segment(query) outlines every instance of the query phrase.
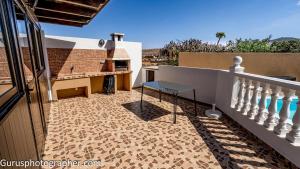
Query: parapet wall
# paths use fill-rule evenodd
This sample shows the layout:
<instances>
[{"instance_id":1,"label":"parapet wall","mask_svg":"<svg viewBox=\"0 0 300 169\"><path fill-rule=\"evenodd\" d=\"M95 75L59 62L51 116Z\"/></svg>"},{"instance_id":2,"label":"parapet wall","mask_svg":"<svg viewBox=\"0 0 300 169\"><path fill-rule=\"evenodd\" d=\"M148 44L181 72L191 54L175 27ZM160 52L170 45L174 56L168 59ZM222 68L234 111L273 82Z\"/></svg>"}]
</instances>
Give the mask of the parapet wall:
<instances>
[{"instance_id":1,"label":"parapet wall","mask_svg":"<svg viewBox=\"0 0 300 169\"><path fill-rule=\"evenodd\" d=\"M242 67L243 65L245 68L245 72L262 75L269 76L293 76L297 78L297 81L300 81L300 53L222 53L213 53L191 52L182 52L179 56L179 66L195 67L202 68L223 69L227 70L232 64L232 60L234 56L241 56L243 59Z\"/></svg>"}]
</instances>

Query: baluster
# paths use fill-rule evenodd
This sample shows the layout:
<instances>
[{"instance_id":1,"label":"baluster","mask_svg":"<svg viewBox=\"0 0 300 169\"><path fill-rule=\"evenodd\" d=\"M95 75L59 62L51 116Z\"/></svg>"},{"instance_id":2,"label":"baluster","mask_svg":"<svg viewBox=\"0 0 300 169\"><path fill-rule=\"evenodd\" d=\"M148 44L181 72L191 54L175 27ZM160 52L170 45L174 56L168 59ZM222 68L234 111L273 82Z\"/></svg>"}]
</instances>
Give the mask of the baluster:
<instances>
[{"instance_id":1,"label":"baluster","mask_svg":"<svg viewBox=\"0 0 300 169\"><path fill-rule=\"evenodd\" d=\"M283 102L283 106L280 112L279 117L280 115L279 123L275 126L274 131L279 137L285 137L288 131L288 118L290 114L290 106L292 99L292 98L295 94L295 91L290 89L285 89L283 90L285 97L284 95Z\"/></svg>"},{"instance_id":2,"label":"baluster","mask_svg":"<svg viewBox=\"0 0 300 169\"><path fill-rule=\"evenodd\" d=\"M241 110L241 111L243 115L247 115L248 111L250 110L251 102L251 96L252 84L252 80L248 80L248 83L246 83L246 92L244 98L244 105Z\"/></svg>"},{"instance_id":3,"label":"baluster","mask_svg":"<svg viewBox=\"0 0 300 169\"><path fill-rule=\"evenodd\" d=\"M251 99L251 107L249 112L248 113L248 117L253 120L255 117L257 113L258 109L258 105L257 101L258 99L258 95L260 91L260 82L257 81L255 85L255 87L253 91L253 95Z\"/></svg>"},{"instance_id":4,"label":"baluster","mask_svg":"<svg viewBox=\"0 0 300 169\"><path fill-rule=\"evenodd\" d=\"M271 87L272 91L271 98L271 102L268 110L269 110L268 118L267 119L264 124L264 125L268 130L272 131L274 128L276 124L276 116L277 110L278 100L280 96L281 88L280 86L273 86Z\"/></svg>"},{"instance_id":5,"label":"baluster","mask_svg":"<svg viewBox=\"0 0 300 169\"><path fill-rule=\"evenodd\" d=\"M268 84L264 84L262 87L263 89L261 93L261 99L259 103L259 109L257 114L255 118L255 120L259 125L263 125L264 122L266 118L267 113L268 115L267 102L267 96L269 95L269 91L270 85Z\"/></svg>"},{"instance_id":6,"label":"baluster","mask_svg":"<svg viewBox=\"0 0 300 169\"><path fill-rule=\"evenodd\" d=\"M233 90L232 97L231 108L235 108L237 104L238 100L239 86L239 77L235 76L233 82Z\"/></svg>"},{"instance_id":7,"label":"baluster","mask_svg":"<svg viewBox=\"0 0 300 169\"><path fill-rule=\"evenodd\" d=\"M297 92L298 97L299 101L298 99L297 106L297 110L294 116L292 122L293 120L293 124L292 129L287 135L287 140L288 140L293 143L297 145L300 145L300 97L299 99L300 95L300 91Z\"/></svg>"},{"instance_id":8,"label":"baluster","mask_svg":"<svg viewBox=\"0 0 300 169\"><path fill-rule=\"evenodd\" d=\"M245 86L245 79L243 78L241 79L240 80L240 85L238 97L238 102L236 106L236 110L239 111L240 111L244 103Z\"/></svg>"}]
</instances>

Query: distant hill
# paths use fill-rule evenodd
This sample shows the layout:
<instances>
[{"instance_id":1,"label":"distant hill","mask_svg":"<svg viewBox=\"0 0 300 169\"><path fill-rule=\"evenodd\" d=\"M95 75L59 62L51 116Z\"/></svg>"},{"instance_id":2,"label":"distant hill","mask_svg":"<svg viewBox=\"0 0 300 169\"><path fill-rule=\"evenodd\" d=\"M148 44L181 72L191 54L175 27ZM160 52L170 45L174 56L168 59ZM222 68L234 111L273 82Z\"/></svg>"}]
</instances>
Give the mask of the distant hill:
<instances>
[{"instance_id":1,"label":"distant hill","mask_svg":"<svg viewBox=\"0 0 300 169\"><path fill-rule=\"evenodd\" d=\"M281 41L285 41L296 40L300 40L299 38L289 37L282 37L275 39L271 40L271 42L275 42L278 41L276 42Z\"/></svg>"},{"instance_id":2,"label":"distant hill","mask_svg":"<svg viewBox=\"0 0 300 169\"><path fill-rule=\"evenodd\" d=\"M158 56L159 54L160 49L159 48L157 49L143 49L142 52L142 56Z\"/></svg>"}]
</instances>

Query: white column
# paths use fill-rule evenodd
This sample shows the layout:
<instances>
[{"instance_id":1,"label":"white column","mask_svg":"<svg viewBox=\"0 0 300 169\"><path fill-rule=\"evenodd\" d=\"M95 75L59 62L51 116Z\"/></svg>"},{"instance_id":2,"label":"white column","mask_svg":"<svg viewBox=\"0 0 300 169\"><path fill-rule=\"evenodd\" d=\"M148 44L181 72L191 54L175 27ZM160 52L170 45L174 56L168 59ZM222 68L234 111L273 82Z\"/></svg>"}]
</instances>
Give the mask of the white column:
<instances>
[{"instance_id":1,"label":"white column","mask_svg":"<svg viewBox=\"0 0 300 169\"><path fill-rule=\"evenodd\" d=\"M241 110L241 111L243 115L247 115L248 111L250 110L251 102L251 96L252 84L252 80L247 80L246 87L246 92L244 98L244 104Z\"/></svg>"},{"instance_id":2,"label":"white column","mask_svg":"<svg viewBox=\"0 0 300 169\"><path fill-rule=\"evenodd\" d=\"M258 102L257 104L258 97L260 90L260 82L257 81L255 84L255 87L253 91L253 95L251 99L251 104L250 111L247 113L249 114L247 114L250 119L254 119L257 113L258 109Z\"/></svg>"},{"instance_id":3,"label":"white column","mask_svg":"<svg viewBox=\"0 0 300 169\"><path fill-rule=\"evenodd\" d=\"M264 125L268 130L272 131L274 128L276 124L276 116L277 110L278 100L280 96L281 88L280 86L273 85L271 86L272 92L271 97L271 101L268 111L269 109L269 113L267 119L264 124Z\"/></svg>"},{"instance_id":4,"label":"white column","mask_svg":"<svg viewBox=\"0 0 300 169\"><path fill-rule=\"evenodd\" d=\"M293 124L292 129L287 135L287 140L288 140L294 144L299 145L300 145L300 100L299 95L300 97L300 91L297 92L297 93L299 101L297 103L297 110L294 116L292 122L293 120Z\"/></svg>"},{"instance_id":5,"label":"white column","mask_svg":"<svg viewBox=\"0 0 300 169\"><path fill-rule=\"evenodd\" d=\"M241 64L243 60L241 56L237 56L233 57L233 65L229 67L230 72L234 75L233 84L232 97L231 104L231 108L236 108L238 103L238 94L240 89L239 88L239 83L241 78L240 78L236 76L235 77L235 73L243 73L245 68L241 66Z\"/></svg>"},{"instance_id":6,"label":"white column","mask_svg":"<svg viewBox=\"0 0 300 169\"><path fill-rule=\"evenodd\" d=\"M237 111L241 111L241 109L244 103L245 86L245 78L240 78L240 85L238 97L238 101L235 108L236 108Z\"/></svg>"},{"instance_id":7,"label":"white column","mask_svg":"<svg viewBox=\"0 0 300 169\"><path fill-rule=\"evenodd\" d=\"M257 114L255 118L255 120L259 125L263 125L264 122L266 118L267 113L268 115L267 102L267 98L269 94L269 90L270 86L269 84L265 84L261 87L263 87L263 89L261 93L261 99L259 103L259 109Z\"/></svg>"},{"instance_id":8,"label":"white column","mask_svg":"<svg viewBox=\"0 0 300 169\"><path fill-rule=\"evenodd\" d=\"M285 89L287 88L283 89L284 95L285 95L283 99L283 106L280 112L279 117L280 115L279 123L275 126L274 131L279 137L286 137L286 135L288 131L288 118L290 114L290 106L292 99L292 98L295 94L295 91L290 89Z\"/></svg>"}]
</instances>

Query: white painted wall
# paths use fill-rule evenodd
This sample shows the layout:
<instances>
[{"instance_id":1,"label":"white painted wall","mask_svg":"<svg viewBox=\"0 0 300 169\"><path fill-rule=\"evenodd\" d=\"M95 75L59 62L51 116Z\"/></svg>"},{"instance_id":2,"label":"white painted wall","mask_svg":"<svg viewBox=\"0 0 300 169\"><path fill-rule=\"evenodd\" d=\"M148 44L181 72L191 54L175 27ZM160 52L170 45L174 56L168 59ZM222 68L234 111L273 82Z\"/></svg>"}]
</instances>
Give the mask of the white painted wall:
<instances>
[{"instance_id":1,"label":"white painted wall","mask_svg":"<svg viewBox=\"0 0 300 169\"><path fill-rule=\"evenodd\" d=\"M76 37L68 37L56 36L46 35L45 41L46 43L46 47L49 48L63 48L78 49L82 49L105 50L110 49L114 46L114 42L110 40L106 40L104 45L101 47L98 45L99 39L82 38ZM141 72L142 64L142 43L138 42L133 42L124 41L120 42L116 42L118 46L122 46L127 52L131 60L132 78L132 87L139 87L142 81L142 70Z\"/></svg>"},{"instance_id":2,"label":"white painted wall","mask_svg":"<svg viewBox=\"0 0 300 169\"><path fill-rule=\"evenodd\" d=\"M215 103L215 100L218 76L218 70L208 69L203 69L186 67L168 66L159 66L159 68L155 75L155 80L160 80L177 83L180 84L188 85L196 89L196 100L200 101L201 102L210 104ZM190 92L184 93L179 96L185 97L191 99L193 99L193 95L192 91Z\"/></svg>"},{"instance_id":3,"label":"white painted wall","mask_svg":"<svg viewBox=\"0 0 300 169\"><path fill-rule=\"evenodd\" d=\"M146 66L148 67L143 67L142 70L142 82L146 82L147 80L147 71L154 71L154 80L157 80L155 76L157 73L158 75L158 66Z\"/></svg>"},{"instance_id":4,"label":"white painted wall","mask_svg":"<svg viewBox=\"0 0 300 169\"><path fill-rule=\"evenodd\" d=\"M100 39L81 38L77 37L70 37L58 36L46 35L46 47L49 48L62 48L81 49L93 49L106 50L107 41L105 41L105 45L102 46L104 47L100 47L99 48L98 43Z\"/></svg>"},{"instance_id":5,"label":"white painted wall","mask_svg":"<svg viewBox=\"0 0 300 169\"><path fill-rule=\"evenodd\" d=\"M46 45L46 40L44 31L41 31L41 37L42 43L41 41L43 48L44 58L46 74L48 89L48 98L49 100L53 100L52 97L52 89L51 82L50 78L51 80L51 75L49 65L47 50Z\"/></svg>"},{"instance_id":6,"label":"white painted wall","mask_svg":"<svg viewBox=\"0 0 300 169\"><path fill-rule=\"evenodd\" d=\"M215 103L218 108L225 112L231 112L231 101L233 85L233 79L234 77L232 73L226 70L209 69L201 68L197 68L174 66L168 66L159 66L159 69L155 71L155 80L160 80L177 83L179 84L188 85L196 89L196 100L203 103L211 104ZM180 95L181 96L189 99L193 99L193 92L188 92ZM147 81L146 80L146 70L144 67L143 74L143 82Z\"/></svg>"},{"instance_id":7,"label":"white painted wall","mask_svg":"<svg viewBox=\"0 0 300 169\"><path fill-rule=\"evenodd\" d=\"M132 76L132 87L138 87L141 85L142 81L142 44L137 42L131 42L123 41L121 42L120 42L127 52L131 60L131 64Z\"/></svg>"}]
</instances>

